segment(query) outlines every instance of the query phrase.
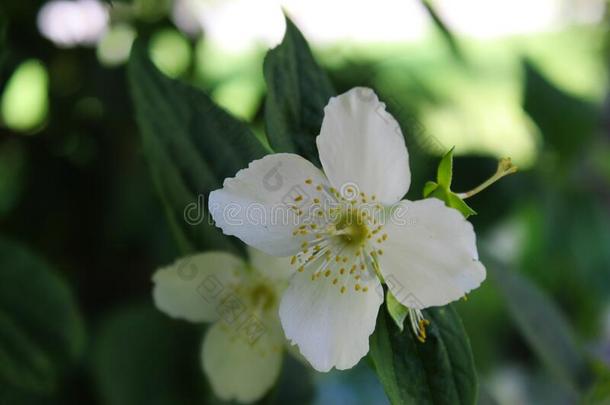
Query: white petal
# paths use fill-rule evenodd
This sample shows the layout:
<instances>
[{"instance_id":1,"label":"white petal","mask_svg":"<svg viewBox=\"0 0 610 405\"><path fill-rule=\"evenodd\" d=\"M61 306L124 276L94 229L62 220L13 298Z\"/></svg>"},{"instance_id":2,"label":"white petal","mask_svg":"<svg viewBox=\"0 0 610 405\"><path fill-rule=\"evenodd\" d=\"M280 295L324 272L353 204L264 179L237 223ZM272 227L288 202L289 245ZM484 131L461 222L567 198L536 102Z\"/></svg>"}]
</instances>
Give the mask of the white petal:
<instances>
[{"instance_id":1,"label":"white petal","mask_svg":"<svg viewBox=\"0 0 610 405\"><path fill-rule=\"evenodd\" d=\"M356 281L349 275L338 276L334 274L328 277L323 275L312 282L310 271L296 273L284 295L280 304L280 317L286 337L294 344L298 345L301 353L317 371L327 372L333 367L341 370L353 367L369 350L369 337L374 331L378 311L383 299L383 293L378 279L374 276L358 281L359 291L355 289ZM340 283L332 284L335 277L341 279ZM341 286L346 286L345 292L341 293Z\"/></svg>"},{"instance_id":2,"label":"white petal","mask_svg":"<svg viewBox=\"0 0 610 405\"><path fill-rule=\"evenodd\" d=\"M281 336L277 332L279 326L275 320L276 325L264 330L263 335L250 337L246 331L219 321L211 327L204 339L201 354L202 364L205 372L216 395L226 401L235 399L240 402L249 403L261 398L274 384L278 377L280 371L283 353Z\"/></svg>"},{"instance_id":3,"label":"white petal","mask_svg":"<svg viewBox=\"0 0 610 405\"><path fill-rule=\"evenodd\" d=\"M209 209L216 224L228 235L235 235L247 244L275 256L289 256L297 252L304 238L297 238L292 235L293 230L301 221L291 206L300 207L307 215L307 208L311 206L318 184L327 185L327 180L323 173L308 161L297 155L283 153L269 155L259 160L251 162L248 168L239 171L234 178L225 179L223 188L212 192L209 198Z\"/></svg>"},{"instance_id":4,"label":"white petal","mask_svg":"<svg viewBox=\"0 0 610 405\"><path fill-rule=\"evenodd\" d=\"M356 184L360 191L370 196L375 195L378 200L387 205L397 202L405 195L409 188L411 177L409 166L409 159L403 135L397 122L385 109L385 104L380 102L373 90L366 88L355 88L339 96L332 98L325 108L321 132L317 139L318 150L324 170L332 185L339 190L349 184Z\"/></svg>"},{"instance_id":5,"label":"white petal","mask_svg":"<svg viewBox=\"0 0 610 405\"><path fill-rule=\"evenodd\" d=\"M209 322L218 318L218 306L220 301L234 285L245 269L245 263L239 258L230 254L221 252L208 252L179 259L174 264L158 270L154 274L152 278L154 283L153 296L156 307L171 317L184 319L193 322Z\"/></svg>"},{"instance_id":6,"label":"white petal","mask_svg":"<svg viewBox=\"0 0 610 405\"><path fill-rule=\"evenodd\" d=\"M257 249L249 247L248 249L249 261L251 265L258 274L271 282L287 282L294 273L294 266L290 266L290 258L284 257L277 257L269 255Z\"/></svg>"},{"instance_id":7,"label":"white petal","mask_svg":"<svg viewBox=\"0 0 610 405\"><path fill-rule=\"evenodd\" d=\"M414 202L402 201L394 207L394 212L385 225L384 231L388 236L383 245L383 254L378 256L381 272L388 286L394 295L403 305L413 308L420 309L432 306L441 306L458 299L471 290L478 287L485 278L485 269L478 259L475 234L472 225L455 209L446 207L442 201L433 198Z\"/></svg>"}]
</instances>

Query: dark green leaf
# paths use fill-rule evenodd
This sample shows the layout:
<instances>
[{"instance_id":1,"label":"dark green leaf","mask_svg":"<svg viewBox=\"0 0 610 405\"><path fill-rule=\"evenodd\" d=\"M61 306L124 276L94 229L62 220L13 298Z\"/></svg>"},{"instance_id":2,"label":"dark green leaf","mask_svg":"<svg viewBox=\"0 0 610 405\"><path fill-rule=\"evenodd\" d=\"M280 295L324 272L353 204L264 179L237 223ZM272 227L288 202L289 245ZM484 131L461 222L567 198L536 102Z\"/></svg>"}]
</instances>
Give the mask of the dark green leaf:
<instances>
[{"instance_id":1,"label":"dark green leaf","mask_svg":"<svg viewBox=\"0 0 610 405\"><path fill-rule=\"evenodd\" d=\"M581 390L585 389L590 382L590 371L581 351L575 341L567 322L551 300L540 290L517 272L504 270L498 266L488 266L488 271L503 295L509 310L520 331L533 350L550 370L573 388Z\"/></svg>"},{"instance_id":2,"label":"dark green leaf","mask_svg":"<svg viewBox=\"0 0 610 405\"><path fill-rule=\"evenodd\" d=\"M571 95L558 88L541 74L533 64L524 61L525 77L523 107L542 132L545 142L557 151L564 157L574 156L591 136L598 124L598 112L595 106Z\"/></svg>"},{"instance_id":3,"label":"dark green leaf","mask_svg":"<svg viewBox=\"0 0 610 405\"><path fill-rule=\"evenodd\" d=\"M386 293L386 306L389 314L395 323L402 332L404 328L404 322L408 314L408 309L397 300L392 293L388 290Z\"/></svg>"},{"instance_id":4,"label":"dark green leaf","mask_svg":"<svg viewBox=\"0 0 610 405\"><path fill-rule=\"evenodd\" d=\"M5 59L7 55L6 34L7 28L7 22L5 16L0 14L0 82L2 82L4 78L2 74L3 73L2 69Z\"/></svg>"},{"instance_id":5,"label":"dark green leaf","mask_svg":"<svg viewBox=\"0 0 610 405\"><path fill-rule=\"evenodd\" d=\"M315 387L310 366L305 366L304 361L296 360L293 356L286 354L283 360L282 370L277 382L271 392L258 402L259 405L273 405L296 404L306 405L312 403L315 397Z\"/></svg>"},{"instance_id":6,"label":"dark green leaf","mask_svg":"<svg viewBox=\"0 0 610 405\"><path fill-rule=\"evenodd\" d=\"M94 382L103 399L102 403L109 405L153 404L158 405L204 403L203 386L204 377L199 362L198 352L203 335L198 329L186 323L172 320L155 310L152 306L139 305L120 310L113 314L101 324L93 348L93 372Z\"/></svg>"},{"instance_id":7,"label":"dark green leaf","mask_svg":"<svg viewBox=\"0 0 610 405\"><path fill-rule=\"evenodd\" d=\"M422 344L415 336L412 330L408 328L401 332L395 325L387 311L379 311L376 329L370 340L370 354L377 374L392 404L398 405L411 404L423 405L428 404L475 404L478 390L475 368L469 341L459 316L452 305L426 310L424 314L431 322L427 329L428 339Z\"/></svg>"},{"instance_id":8,"label":"dark green leaf","mask_svg":"<svg viewBox=\"0 0 610 405\"><path fill-rule=\"evenodd\" d=\"M80 313L71 292L65 284L46 264L27 250L16 244L0 237L0 385L5 384L34 392L45 393L53 391L62 375L81 355L84 347L84 329Z\"/></svg>"},{"instance_id":9,"label":"dark green leaf","mask_svg":"<svg viewBox=\"0 0 610 405\"><path fill-rule=\"evenodd\" d=\"M166 77L156 69L148 57L146 45L139 40L134 44L128 70L132 96L145 151L156 187L165 206L168 219L181 248L185 252L207 248L234 250L236 245L223 236L221 232L210 223L207 208L207 197L210 191L221 187L224 178L231 177L250 162L265 155L266 151L247 126L214 104L210 98L200 90Z\"/></svg>"},{"instance_id":10,"label":"dark green leaf","mask_svg":"<svg viewBox=\"0 0 610 405\"><path fill-rule=\"evenodd\" d=\"M606 405L610 404L610 368L609 370L605 364L597 364L597 376L594 384L585 397L583 403L586 405Z\"/></svg>"},{"instance_id":11,"label":"dark green leaf","mask_svg":"<svg viewBox=\"0 0 610 405\"><path fill-rule=\"evenodd\" d=\"M264 74L268 89L268 93L265 106L265 115L266 127L269 143L276 152L291 152L300 154L313 162L318 162L318 156L314 139L319 133L322 121L324 107L335 93L325 72L317 65L303 36L290 20L286 17L286 32L281 44L268 52L264 62Z\"/></svg>"}]
</instances>

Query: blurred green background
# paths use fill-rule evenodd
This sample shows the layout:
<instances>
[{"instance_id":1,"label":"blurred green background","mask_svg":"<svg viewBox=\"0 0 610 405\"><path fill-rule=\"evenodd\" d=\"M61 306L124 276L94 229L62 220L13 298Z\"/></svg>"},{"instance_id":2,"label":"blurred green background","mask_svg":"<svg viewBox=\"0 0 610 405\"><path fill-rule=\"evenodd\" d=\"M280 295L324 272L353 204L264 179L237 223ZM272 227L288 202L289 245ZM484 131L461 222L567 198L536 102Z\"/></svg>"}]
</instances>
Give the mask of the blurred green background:
<instances>
[{"instance_id":1,"label":"blurred green background","mask_svg":"<svg viewBox=\"0 0 610 405\"><path fill-rule=\"evenodd\" d=\"M3 346L2 325L20 320L15 300L22 300L36 312L36 302L49 302L38 315L41 323L24 327L40 352L30 353L35 365L13 376L0 374L0 403L69 403L120 404L215 403L197 362L202 328L166 318L152 307L150 276L155 269L172 261L179 255L151 180L134 116L125 69L132 41L139 35L148 39L152 61L167 75L197 85L230 112L251 124L260 138L264 139L263 109L265 93L262 64L266 51L281 40L283 29L281 9L275 2L188 0L77 1L3 0L0 9L0 268L18 268L21 272L0 277L0 362L9 362L19 348ZM420 199L424 182L433 179L439 156L455 145L454 191L468 191L493 173L499 157L510 156L521 170L468 201L479 214L471 218L477 231L480 254L485 264L523 275L556 305L576 343L595 366L610 365L610 125L607 72L608 56L606 1L483 2L464 1L460 8L448 1L385 1L359 4L285 1L282 6L302 30L339 93L355 86L372 86L401 123L410 150L413 179L408 198ZM570 404L579 401L573 387L564 381L536 336L547 333L547 317L521 317L518 307L524 298L506 293L502 279L491 277L458 306L471 340L481 384L481 404ZM316 375L288 359L279 388L271 395L298 403L333 404L376 404L388 401L365 360L354 370ZM72 315L56 323L52 315L65 305ZM46 284L60 284L60 294L46 296ZM28 378L49 384L26 384ZM33 377L26 373L32 368L41 372Z\"/></svg>"}]
</instances>

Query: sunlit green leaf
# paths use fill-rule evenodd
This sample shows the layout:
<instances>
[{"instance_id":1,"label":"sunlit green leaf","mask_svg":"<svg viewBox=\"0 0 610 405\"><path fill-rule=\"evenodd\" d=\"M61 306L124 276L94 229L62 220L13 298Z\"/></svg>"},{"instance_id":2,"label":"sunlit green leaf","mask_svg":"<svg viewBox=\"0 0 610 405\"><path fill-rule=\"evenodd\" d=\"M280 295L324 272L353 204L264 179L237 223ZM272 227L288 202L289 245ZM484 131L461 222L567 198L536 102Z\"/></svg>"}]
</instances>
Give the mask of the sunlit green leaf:
<instances>
[{"instance_id":1,"label":"sunlit green leaf","mask_svg":"<svg viewBox=\"0 0 610 405\"><path fill-rule=\"evenodd\" d=\"M286 32L281 44L268 52L264 62L264 74L267 85L268 91L265 107L265 117L266 127L269 143L276 152L291 152L298 153L312 161L317 162L318 158L315 139L319 133L323 116L323 108L335 93L325 72L317 65L303 36L290 20L286 17Z\"/></svg>"},{"instance_id":2,"label":"sunlit green leaf","mask_svg":"<svg viewBox=\"0 0 610 405\"><path fill-rule=\"evenodd\" d=\"M6 385L40 393L52 392L57 386L63 374L79 357L83 353L85 337L81 315L71 292L63 280L59 278L47 264L19 245L0 237L0 386Z\"/></svg>"},{"instance_id":3,"label":"sunlit green leaf","mask_svg":"<svg viewBox=\"0 0 610 405\"><path fill-rule=\"evenodd\" d=\"M475 404L478 390L476 373L469 341L459 316L452 305L439 308L434 308L424 311L424 316L432 322L427 328L428 337L424 343L420 342L409 327L401 331L386 311L379 311L376 329L370 340L370 354L377 374L391 403L395 405L410 404L463 404Z\"/></svg>"},{"instance_id":4,"label":"sunlit green leaf","mask_svg":"<svg viewBox=\"0 0 610 405\"><path fill-rule=\"evenodd\" d=\"M247 166L249 162L265 155L266 151L246 125L232 117L213 103L209 97L201 91L178 81L167 78L156 69L148 57L145 43L136 40L129 63L129 79L144 148L155 183L166 209L167 216L181 248L186 252L197 249L212 248L234 250L236 245L223 236L220 231L210 224L207 208L207 196L210 191L221 187L223 179L234 176L237 171Z\"/></svg>"}]
</instances>

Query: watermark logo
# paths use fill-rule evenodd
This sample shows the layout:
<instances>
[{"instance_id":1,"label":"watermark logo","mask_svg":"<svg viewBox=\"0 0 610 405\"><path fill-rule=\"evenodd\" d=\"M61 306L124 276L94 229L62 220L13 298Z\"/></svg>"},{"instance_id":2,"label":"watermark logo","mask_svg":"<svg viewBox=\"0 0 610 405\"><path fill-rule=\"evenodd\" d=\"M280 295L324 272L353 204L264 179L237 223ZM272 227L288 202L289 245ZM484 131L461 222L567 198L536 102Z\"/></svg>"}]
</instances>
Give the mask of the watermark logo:
<instances>
[{"instance_id":1,"label":"watermark logo","mask_svg":"<svg viewBox=\"0 0 610 405\"><path fill-rule=\"evenodd\" d=\"M273 168L267 172L262 181L264 189L270 192L274 192L280 190L283 186L284 181L279 171L279 169L282 164L283 163L279 162Z\"/></svg>"},{"instance_id":2,"label":"watermark logo","mask_svg":"<svg viewBox=\"0 0 610 405\"><path fill-rule=\"evenodd\" d=\"M184 219L187 224L194 226L198 225L204 222L206 216L204 206L205 208L205 200L203 195L198 195L197 200L186 205L183 212Z\"/></svg>"}]
</instances>

